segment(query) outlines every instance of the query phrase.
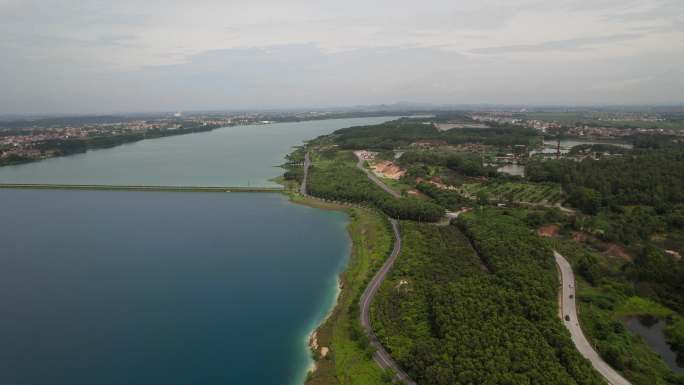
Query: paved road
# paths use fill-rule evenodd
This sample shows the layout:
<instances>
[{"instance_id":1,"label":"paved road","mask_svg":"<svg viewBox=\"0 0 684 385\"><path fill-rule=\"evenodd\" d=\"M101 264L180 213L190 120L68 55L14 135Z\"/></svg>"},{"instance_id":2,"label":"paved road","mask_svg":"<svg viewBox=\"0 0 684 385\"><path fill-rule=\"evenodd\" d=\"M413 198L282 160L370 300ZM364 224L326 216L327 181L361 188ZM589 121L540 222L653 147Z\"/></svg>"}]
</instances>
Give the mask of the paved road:
<instances>
[{"instance_id":1,"label":"paved road","mask_svg":"<svg viewBox=\"0 0 684 385\"><path fill-rule=\"evenodd\" d=\"M311 164L309 154L308 152L305 153L304 164L304 173L302 181L300 188L300 194L304 196L307 196L307 184L308 174L309 168Z\"/></svg>"},{"instance_id":2,"label":"paved road","mask_svg":"<svg viewBox=\"0 0 684 385\"><path fill-rule=\"evenodd\" d=\"M357 168L363 171L367 174L368 178L385 191L393 196L397 198L401 198L400 194L388 186L374 174L368 170L364 166L364 160L357 155L359 154L354 154L358 157Z\"/></svg>"},{"instance_id":3,"label":"paved road","mask_svg":"<svg viewBox=\"0 0 684 385\"><path fill-rule=\"evenodd\" d=\"M576 307L575 281L571 265L568 262L562 255L554 251L556 261L561 273L562 295L561 299L562 321L571 334L572 340L578 350L611 385L630 385L632 384L618 373L603 360L593 348L583 333L579 323ZM566 316L569 316L569 320L566 320Z\"/></svg>"},{"instance_id":4,"label":"paved road","mask_svg":"<svg viewBox=\"0 0 684 385\"><path fill-rule=\"evenodd\" d=\"M361 320L362 325L369 337L371 344L376 350L373 357L377 364L384 369L391 368L397 373L397 378L403 383L409 385L416 385L409 377L394 361L378 340L372 329L370 319L370 306L374 297L396 260L401 250L401 238L399 230L398 223L395 219L390 219L395 239L393 250L387 260L373 278L364 292L360 300Z\"/></svg>"}]
</instances>

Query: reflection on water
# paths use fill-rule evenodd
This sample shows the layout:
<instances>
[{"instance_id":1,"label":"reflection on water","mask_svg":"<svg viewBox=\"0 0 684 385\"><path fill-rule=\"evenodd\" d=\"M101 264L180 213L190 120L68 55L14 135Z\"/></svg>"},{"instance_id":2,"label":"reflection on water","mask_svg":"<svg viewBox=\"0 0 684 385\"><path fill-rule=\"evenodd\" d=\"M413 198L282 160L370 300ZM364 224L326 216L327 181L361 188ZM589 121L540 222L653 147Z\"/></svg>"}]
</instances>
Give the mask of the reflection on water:
<instances>
[{"instance_id":1,"label":"reflection on water","mask_svg":"<svg viewBox=\"0 0 684 385\"><path fill-rule=\"evenodd\" d=\"M632 149L633 145L625 143L620 143L612 141L594 141L570 140L566 139L560 141L560 152L564 154L568 153L573 147L581 145L607 144L628 149ZM535 154L555 154L557 151L557 146L558 142L553 140L543 140L543 149L534 150L530 151L529 155L531 156Z\"/></svg>"},{"instance_id":2,"label":"reflection on water","mask_svg":"<svg viewBox=\"0 0 684 385\"><path fill-rule=\"evenodd\" d=\"M652 317L647 316L645 317L628 317L622 320L629 330L641 336L651 349L663 358L667 365L676 373L684 373L684 368L677 363L676 354L667 343L665 339L664 329L666 325L665 321Z\"/></svg>"}]
</instances>

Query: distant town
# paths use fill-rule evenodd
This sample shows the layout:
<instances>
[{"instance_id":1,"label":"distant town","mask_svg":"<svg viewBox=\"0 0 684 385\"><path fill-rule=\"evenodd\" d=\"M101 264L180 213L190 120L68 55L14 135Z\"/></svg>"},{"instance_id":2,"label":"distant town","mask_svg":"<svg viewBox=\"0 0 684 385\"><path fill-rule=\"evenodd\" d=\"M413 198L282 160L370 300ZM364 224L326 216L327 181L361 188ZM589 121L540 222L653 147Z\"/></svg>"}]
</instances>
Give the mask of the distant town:
<instances>
[{"instance_id":1,"label":"distant town","mask_svg":"<svg viewBox=\"0 0 684 385\"><path fill-rule=\"evenodd\" d=\"M112 147L116 145L145 139L208 131L221 127L240 125L252 125L311 120L350 117L349 113L329 112L275 112L271 113L257 112L231 113L194 113L186 114L178 112L165 114L140 116L132 115L57 117L25 118L0 121L0 166L25 163L52 157L84 152L91 149ZM352 116L371 116L376 113L357 113Z\"/></svg>"},{"instance_id":2,"label":"distant town","mask_svg":"<svg viewBox=\"0 0 684 385\"><path fill-rule=\"evenodd\" d=\"M580 140L613 140L631 142L637 136L651 136L668 137L675 141L684 141L684 108L647 109L642 111L599 109L560 111L552 109L500 108L474 108L470 111L460 111L459 119L445 122L429 122L432 113L443 113L444 109L435 110L408 108L404 106L382 106L344 110L317 111L185 113L179 112L162 114L23 118L0 120L0 166L30 162L56 156L67 155L144 139L207 131L217 128L238 125L251 125L366 116L399 115L425 119L425 124L433 124L440 132L456 128L476 129L501 126L533 129L546 139L573 138ZM497 160L501 163L517 163L523 154L528 157L531 149L512 149L510 153L500 155ZM546 143L546 150L535 152L542 156L560 155L561 149ZM429 141L418 145L430 146Z\"/></svg>"}]
</instances>

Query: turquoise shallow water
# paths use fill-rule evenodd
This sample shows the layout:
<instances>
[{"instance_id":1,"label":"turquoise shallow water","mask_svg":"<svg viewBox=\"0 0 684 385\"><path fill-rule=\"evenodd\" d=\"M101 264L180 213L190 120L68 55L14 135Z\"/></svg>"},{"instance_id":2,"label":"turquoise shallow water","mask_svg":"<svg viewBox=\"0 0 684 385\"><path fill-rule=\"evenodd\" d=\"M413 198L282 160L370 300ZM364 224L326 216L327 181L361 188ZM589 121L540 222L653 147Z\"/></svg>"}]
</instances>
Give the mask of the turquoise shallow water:
<instances>
[{"instance_id":1,"label":"turquoise shallow water","mask_svg":"<svg viewBox=\"0 0 684 385\"><path fill-rule=\"evenodd\" d=\"M305 343L308 334L332 306L339 272L343 269L350 248L345 215L291 204L280 194L0 190L0 245L0 309L0 385L216 385L291 385L303 380L309 360Z\"/></svg>"},{"instance_id":2,"label":"turquoise shallow water","mask_svg":"<svg viewBox=\"0 0 684 385\"><path fill-rule=\"evenodd\" d=\"M59 157L28 164L0 168L0 183L106 184L127 185L208 186L278 186L269 180L281 174L283 170L276 167L284 162L284 156L291 151L292 147L308 140L344 127L381 123L393 118L374 117L244 126L226 127L209 132L141 141L112 148L92 151L66 157Z\"/></svg>"}]
</instances>

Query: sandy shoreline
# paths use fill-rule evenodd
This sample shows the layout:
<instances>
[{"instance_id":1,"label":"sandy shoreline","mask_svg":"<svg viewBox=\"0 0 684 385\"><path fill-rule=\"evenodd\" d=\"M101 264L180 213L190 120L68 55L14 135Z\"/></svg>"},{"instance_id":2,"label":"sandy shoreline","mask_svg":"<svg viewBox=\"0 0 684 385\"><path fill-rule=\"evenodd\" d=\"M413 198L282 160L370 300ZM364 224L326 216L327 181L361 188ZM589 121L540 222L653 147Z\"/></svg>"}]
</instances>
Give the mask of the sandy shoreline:
<instances>
[{"instance_id":1,"label":"sandy shoreline","mask_svg":"<svg viewBox=\"0 0 684 385\"><path fill-rule=\"evenodd\" d=\"M330 349L329 347L323 346L319 346L318 339L318 332L319 330L331 316L339 304L339 298L342 291L342 282L338 276L336 288L335 299L333 306L329 310L326 315L316 327L309 335L308 340L308 346L312 354L311 361L307 374L315 372L317 369L317 361L326 357ZM317 355L318 359L315 358Z\"/></svg>"},{"instance_id":2,"label":"sandy shoreline","mask_svg":"<svg viewBox=\"0 0 684 385\"><path fill-rule=\"evenodd\" d=\"M308 377L317 370L319 360L325 357L330 352L330 347L324 346L320 346L318 342L318 333L321 327L327 322L339 305L339 300L343 287L341 276L347 269L347 266L338 273L336 278L337 282L335 286L334 301L328 310L326 314L307 336L305 342L310 362L305 374L304 381L296 385L303 385ZM305 205L316 209L338 211L347 214L350 206L314 199L294 195L290 195L289 200L291 203ZM346 233L349 238L350 246L347 256L347 263L353 252L351 237L347 228Z\"/></svg>"}]
</instances>

